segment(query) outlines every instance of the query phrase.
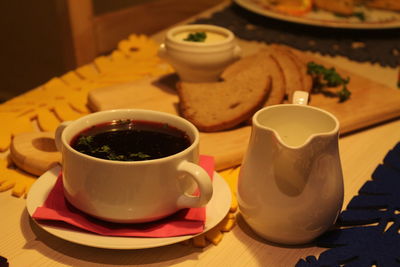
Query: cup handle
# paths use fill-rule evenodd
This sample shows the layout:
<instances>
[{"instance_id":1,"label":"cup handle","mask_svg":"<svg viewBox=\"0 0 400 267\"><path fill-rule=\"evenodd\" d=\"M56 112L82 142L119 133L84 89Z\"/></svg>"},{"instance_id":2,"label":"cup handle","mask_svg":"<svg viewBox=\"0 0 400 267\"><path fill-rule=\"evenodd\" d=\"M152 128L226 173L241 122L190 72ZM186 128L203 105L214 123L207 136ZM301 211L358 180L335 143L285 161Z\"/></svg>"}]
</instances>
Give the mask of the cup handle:
<instances>
[{"instance_id":1,"label":"cup handle","mask_svg":"<svg viewBox=\"0 0 400 267\"><path fill-rule=\"evenodd\" d=\"M296 91L293 93L293 97L292 104L307 105L308 105L309 93L305 91Z\"/></svg>"},{"instance_id":2,"label":"cup handle","mask_svg":"<svg viewBox=\"0 0 400 267\"><path fill-rule=\"evenodd\" d=\"M73 122L71 121L64 121L58 126L55 132L55 143L57 150L61 152L62 145L62 141L61 139L62 133L67 126L71 123Z\"/></svg>"},{"instance_id":3,"label":"cup handle","mask_svg":"<svg viewBox=\"0 0 400 267\"><path fill-rule=\"evenodd\" d=\"M201 167L193 163L186 161L182 161L178 166L178 171L186 172L194 179L198 186L200 195L196 196L185 194L179 197L177 201L177 206L180 208L196 207L200 207L204 206L208 203L212 196L213 192L212 182L209 176L205 170Z\"/></svg>"}]
</instances>

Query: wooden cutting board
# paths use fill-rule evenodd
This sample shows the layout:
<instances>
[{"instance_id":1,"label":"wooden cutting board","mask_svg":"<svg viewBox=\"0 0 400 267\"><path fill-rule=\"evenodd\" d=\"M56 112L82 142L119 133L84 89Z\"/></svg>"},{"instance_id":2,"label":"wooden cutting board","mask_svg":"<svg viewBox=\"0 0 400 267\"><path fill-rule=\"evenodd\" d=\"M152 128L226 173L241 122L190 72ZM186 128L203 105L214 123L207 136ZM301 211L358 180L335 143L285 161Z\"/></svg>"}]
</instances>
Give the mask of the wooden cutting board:
<instances>
[{"instance_id":1,"label":"wooden cutting board","mask_svg":"<svg viewBox=\"0 0 400 267\"><path fill-rule=\"evenodd\" d=\"M352 78L348 87L352 94L350 100L338 104L337 98L331 98L320 95L312 95L310 105L322 108L334 114L340 122L340 133L343 134L382 122L393 118L400 117L400 90L388 87L359 75L346 71L334 66L342 76ZM97 111L120 108L139 108L156 110L174 114L178 114L178 104L179 100L175 92L175 84L177 80L175 74L157 79L145 79L126 84L97 89L90 92L88 99L88 104L93 111ZM200 148L200 153L214 156L216 160L216 169L219 170L240 164L248 143L251 130L251 126L244 126L227 131L211 133L201 133ZM307 61L313 60L323 64L327 67L333 66L307 55Z\"/></svg>"}]
</instances>

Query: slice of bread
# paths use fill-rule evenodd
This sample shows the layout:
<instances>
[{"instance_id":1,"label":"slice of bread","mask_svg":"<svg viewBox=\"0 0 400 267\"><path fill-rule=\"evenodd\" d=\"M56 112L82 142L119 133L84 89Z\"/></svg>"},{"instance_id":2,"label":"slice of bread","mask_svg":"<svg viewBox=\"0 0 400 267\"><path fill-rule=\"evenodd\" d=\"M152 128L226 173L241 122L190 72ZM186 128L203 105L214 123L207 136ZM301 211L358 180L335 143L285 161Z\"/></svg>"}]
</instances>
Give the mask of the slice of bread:
<instances>
[{"instance_id":1,"label":"slice of bread","mask_svg":"<svg viewBox=\"0 0 400 267\"><path fill-rule=\"evenodd\" d=\"M286 48L289 55L293 60L297 66L300 72L301 76L302 86L303 86L302 90L308 92L310 92L312 88L312 79L311 75L308 74L307 63L300 53L295 53L295 50L291 48L287 47Z\"/></svg>"},{"instance_id":2,"label":"slice of bread","mask_svg":"<svg viewBox=\"0 0 400 267\"><path fill-rule=\"evenodd\" d=\"M200 131L207 132L219 131L232 128L249 119L265 102L269 92L271 83L271 79L259 65L260 60L254 57L253 60L244 59L237 61L227 68L227 72L232 72L224 81L211 83L194 83L182 82L178 84L179 108L182 116L192 122ZM242 65L242 60L246 60L245 67L237 68L237 64Z\"/></svg>"},{"instance_id":3,"label":"slice of bread","mask_svg":"<svg viewBox=\"0 0 400 267\"><path fill-rule=\"evenodd\" d=\"M292 97L293 93L297 90L304 90L303 85L302 74L300 69L296 62L285 47L277 45L271 45L269 48L270 53L274 57L281 68L282 69L285 81L285 88L287 97L290 104Z\"/></svg>"},{"instance_id":4,"label":"slice of bread","mask_svg":"<svg viewBox=\"0 0 400 267\"><path fill-rule=\"evenodd\" d=\"M231 79L245 68L252 64L257 64L259 69L260 68L263 70L264 74L271 77L271 89L269 93L267 101L263 104L266 106L282 103L285 95L285 81L283 71L278 63L276 58L271 54L270 50L263 49L257 53L247 57L243 58L235 64L233 64L230 66L222 73L221 78L225 80Z\"/></svg>"},{"instance_id":5,"label":"slice of bread","mask_svg":"<svg viewBox=\"0 0 400 267\"><path fill-rule=\"evenodd\" d=\"M272 82L271 90L269 94L268 98L264 105L265 106L280 104L284 101L286 89L286 85L285 78L283 72L283 71L277 60L274 56L270 55L268 58L267 62L269 62L269 67L270 65L269 71L271 76Z\"/></svg>"},{"instance_id":6,"label":"slice of bread","mask_svg":"<svg viewBox=\"0 0 400 267\"><path fill-rule=\"evenodd\" d=\"M182 82L178 87L178 95L180 99L179 106L181 115L196 125L201 131L205 132L225 130L233 127L250 118L257 109L263 106L267 106L282 103L286 93L290 104L294 91L299 90L310 92L312 85L312 81L311 77L307 72L306 62L302 57L300 53L288 47L279 45L271 45L254 54L243 58L227 67L221 76L224 81L213 83L188 83Z\"/></svg>"}]
</instances>

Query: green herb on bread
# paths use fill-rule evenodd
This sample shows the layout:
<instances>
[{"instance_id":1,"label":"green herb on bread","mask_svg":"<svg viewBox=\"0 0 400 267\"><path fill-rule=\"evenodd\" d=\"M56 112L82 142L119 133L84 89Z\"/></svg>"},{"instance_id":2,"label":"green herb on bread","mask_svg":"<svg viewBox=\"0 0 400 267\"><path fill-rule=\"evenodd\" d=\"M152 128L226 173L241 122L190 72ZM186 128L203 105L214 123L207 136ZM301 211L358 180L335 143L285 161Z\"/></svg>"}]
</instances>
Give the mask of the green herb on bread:
<instances>
[{"instance_id":1,"label":"green herb on bread","mask_svg":"<svg viewBox=\"0 0 400 267\"><path fill-rule=\"evenodd\" d=\"M345 79L338 74L334 68L327 68L322 65L312 62L307 63L307 72L312 76L313 80L313 84L312 93L321 93L327 96L334 97L339 97L339 102L343 102L349 99L352 93L348 90L347 85L350 81L350 78L348 77ZM340 86L342 86L340 90L336 92L329 89Z\"/></svg>"}]
</instances>

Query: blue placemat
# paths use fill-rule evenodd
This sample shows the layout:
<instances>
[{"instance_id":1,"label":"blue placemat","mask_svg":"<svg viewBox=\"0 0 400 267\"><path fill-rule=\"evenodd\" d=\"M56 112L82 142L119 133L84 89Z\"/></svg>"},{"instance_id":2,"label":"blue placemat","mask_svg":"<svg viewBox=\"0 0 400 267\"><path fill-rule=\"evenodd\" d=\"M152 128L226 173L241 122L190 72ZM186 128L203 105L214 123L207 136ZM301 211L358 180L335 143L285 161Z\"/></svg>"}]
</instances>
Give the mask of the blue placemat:
<instances>
[{"instance_id":1,"label":"blue placemat","mask_svg":"<svg viewBox=\"0 0 400 267\"><path fill-rule=\"evenodd\" d=\"M340 55L359 62L369 62L378 63L384 66L397 67L400 63L400 29L358 30L321 27L299 24L275 19L263 16L249 11L235 4L232 4L222 10L213 14L211 17L198 19L194 23L212 24L228 28L240 38L246 40L259 41L267 43L285 44L304 51L311 51L333 56Z\"/></svg>"},{"instance_id":2,"label":"blue placemat","mask_svg":"<svg viewBox=\"0 0 400 267\"><path fill-rule=\"evenodd\" d=\"M8 260L4 257L0 256L0 267L8 267L9 265Z\"/></svg>"},{"instance_id":3,"label":"blue placemat","mask_svg":"<svg viewBox=\"0 0 400 267\"><path fill-rule=\"evenodd\" d=\"M359 191L357 196L353 197L346 209L340 215L337 229L326 233L316 240L317 246L330 248L320 254L318 258L314 256L310 256L305 259L301 259L296 265L296 267L337 266L371 266L375 265L379 267L394 266L400 266L400 151L400 142L393 149L388 152L383 161L375 170L372 175L372 180L366 182Z\"/></svg>"}]
</instances>

